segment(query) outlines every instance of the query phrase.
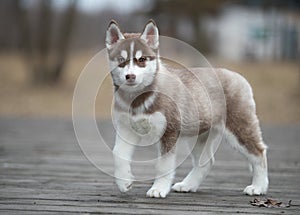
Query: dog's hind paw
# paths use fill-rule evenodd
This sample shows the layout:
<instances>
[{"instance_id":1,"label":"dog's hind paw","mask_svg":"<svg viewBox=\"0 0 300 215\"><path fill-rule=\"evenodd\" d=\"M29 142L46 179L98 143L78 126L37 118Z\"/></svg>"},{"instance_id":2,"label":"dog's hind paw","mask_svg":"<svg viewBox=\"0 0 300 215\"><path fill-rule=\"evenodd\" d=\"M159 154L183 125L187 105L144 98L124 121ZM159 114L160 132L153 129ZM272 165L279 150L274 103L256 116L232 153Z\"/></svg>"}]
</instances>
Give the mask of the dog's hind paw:
<instances>
[{"instance_id":1,"label":"dog's hind paw","mask_svg":"<svg viewBox=\"0 0 300 215\"><path fill-rule=\"evenodd\" d=\"M189 185L183 182L179 182L177 183L172 186L172 190L174 190L176 192L196 192L198 187L192 187Z\"/></svg>"},{"instance_id":2,"label":"dog's hind paw","mask_svg":"<svg viewBox=\"0 0 300 215\"><path fill-rule=\"evenodd\" d=\"M267 193L267 188L264 188L261 186L250 185L246 187L243 192L248 195L252 196L253 195L263 195Z\"/></svg>"}]
</instances>

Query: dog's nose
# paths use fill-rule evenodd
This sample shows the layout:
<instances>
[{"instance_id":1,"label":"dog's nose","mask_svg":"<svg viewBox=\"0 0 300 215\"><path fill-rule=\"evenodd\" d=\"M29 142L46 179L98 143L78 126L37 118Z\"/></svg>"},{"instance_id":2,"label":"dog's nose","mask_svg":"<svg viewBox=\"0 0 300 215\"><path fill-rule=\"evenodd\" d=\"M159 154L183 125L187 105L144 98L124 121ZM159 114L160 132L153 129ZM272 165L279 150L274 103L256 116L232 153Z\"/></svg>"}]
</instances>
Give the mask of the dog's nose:
<instances>
[{"instance_id":1,"label":"dog's nose","mask_svg":"<svg viewBox=\"0 0 300 215\"><path fill-rule=\"evenodd\" d=\"M132 74L127 74L125 77L127 81L134 81L136 77L136 75Z\"/></svg>"}]
</instances>

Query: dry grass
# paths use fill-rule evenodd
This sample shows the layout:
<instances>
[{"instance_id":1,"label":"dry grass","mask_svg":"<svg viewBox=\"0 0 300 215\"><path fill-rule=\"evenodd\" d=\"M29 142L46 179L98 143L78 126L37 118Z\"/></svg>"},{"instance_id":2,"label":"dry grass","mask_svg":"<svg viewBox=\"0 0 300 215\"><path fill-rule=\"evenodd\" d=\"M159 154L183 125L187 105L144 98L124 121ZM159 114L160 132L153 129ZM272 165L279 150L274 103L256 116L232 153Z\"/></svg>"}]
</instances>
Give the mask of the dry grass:
<instances>
[{"instance_id":1,"label":"dry grass","mask_svg":"<svg viewBox=\"0 0 300 215\"><path fill-rule=\"evenodd\" d=\"M83 53L74 55L69 62L62 82L54 86L34 86L30 84L29 73L26 69L25 64L20 56L16 54L2 54L0 56L1 69L0 74L0 97L1 101L0 110L0 115L5 116L9 115L14 116L62 117L70 117L72 114L72 101L73 91L78 77L83 68L92 57L94 53ZM268 123L300 123L300 77L299 65L290 62L246 63L240 63L222 62L218 61L213 65L218 65L239 72L247 78L253 87L258 109L258 113L261 121ZM110 109L112 98L112 92L111 81L108 76L102 85L97 98L96 109L96 116L106 118L110 117ZM107 73L99 68L99 72L103 75Z\"/></svg>"}]
</instances>

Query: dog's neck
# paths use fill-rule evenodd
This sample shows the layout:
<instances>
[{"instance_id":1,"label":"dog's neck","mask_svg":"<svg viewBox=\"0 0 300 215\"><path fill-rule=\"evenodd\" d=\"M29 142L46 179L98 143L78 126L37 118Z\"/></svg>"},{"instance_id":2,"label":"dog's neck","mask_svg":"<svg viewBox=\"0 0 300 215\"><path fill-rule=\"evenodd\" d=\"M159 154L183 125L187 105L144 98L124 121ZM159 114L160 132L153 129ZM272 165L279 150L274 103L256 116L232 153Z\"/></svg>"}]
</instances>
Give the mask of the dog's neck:
<instances>
[{"instance_id":1,"label":"dog's neck","mask_svg":"<svg viewBox=\"0 0 300 215\"><path fill-rule=\"evenodd\" d=\"M133 114L146 112L152 105L153 104L156 97L157 88L156 79L154 79L154 81L148 86L147 86L141 90L128 92L129 91L124 90L120 87L115 87L114 98L114 108L119 111L131 112Z\"/></svg>"},{"instance_id":2,"label":"dog's neck","mask_svg":"<svg viewBox=\"0 0 300 215\"><path fill-rule=\"evenodd\" d=\"M115 95L114 104L114 108L119 111L128 112L134 115L140 113L144 114L148 112L149 112L155 101L157 94L155 90L153 90L152 86L150 87L149 85L148 89L138 94L130 94L126 92L122 91L118 91Z\"/></svg>"}]
</instances>

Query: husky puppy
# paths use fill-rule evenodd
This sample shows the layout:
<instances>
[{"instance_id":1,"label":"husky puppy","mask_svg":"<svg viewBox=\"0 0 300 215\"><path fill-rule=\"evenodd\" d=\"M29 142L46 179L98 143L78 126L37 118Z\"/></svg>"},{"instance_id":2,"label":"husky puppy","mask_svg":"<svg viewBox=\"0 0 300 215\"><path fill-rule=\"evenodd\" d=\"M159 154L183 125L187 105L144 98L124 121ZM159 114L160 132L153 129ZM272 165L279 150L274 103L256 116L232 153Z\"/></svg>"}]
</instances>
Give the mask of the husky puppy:
<instances>
[{"instance_id":1,"label":"husky puppy","mask_svg":"<svg viewBox=\"0 0 300 215\"><path fill-rule=\"evenodd\" d=\"M148 21L141 33L122 33L117 23L112 20L109 25L106 34L106 44L114 87L114 121L116 125L116 131L115 145L113 151L114 159L116 184L121 192L127 192L132 186L133 177L131 171L131 162L135 145L138 145L143 138L153 136L159 147L160 154L156 166L157 176L152 186L147 193L147 197L165 198L172 188L175 192L195 192L210 170L214 160L212 155L207 162L200 164L200 157L205 144L211 144L218 139L218 135L224 136L227 141L247 158L253 171L252 184L243 189L245 194L252 195L266 194L268 187L268 176L266 151L267 147L263 142L251 86L240 74L224 69L215 69L215 73L206 68L173 68L172 63L164 62L159 55L159 31L153 20ZM196 143L191 150L191 155L193 163L193 168L183 181L176 183L172 186L176 164L175 157L179 136L186 137L181 139L188 142L190 137L196 137ZM222 90L218 90L220 85Z\"/></svg>"}]
</instances>

